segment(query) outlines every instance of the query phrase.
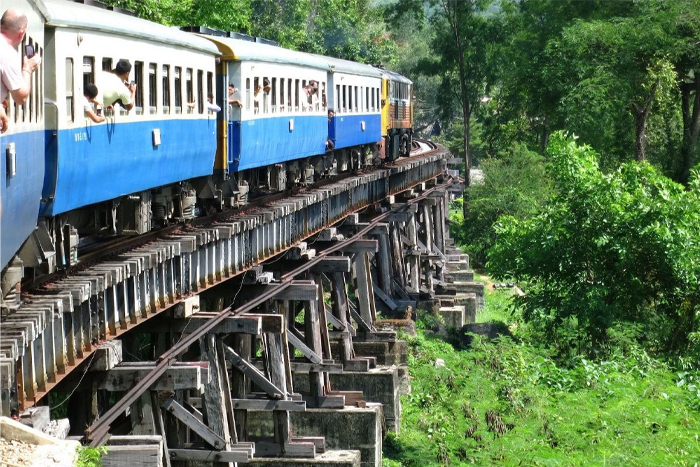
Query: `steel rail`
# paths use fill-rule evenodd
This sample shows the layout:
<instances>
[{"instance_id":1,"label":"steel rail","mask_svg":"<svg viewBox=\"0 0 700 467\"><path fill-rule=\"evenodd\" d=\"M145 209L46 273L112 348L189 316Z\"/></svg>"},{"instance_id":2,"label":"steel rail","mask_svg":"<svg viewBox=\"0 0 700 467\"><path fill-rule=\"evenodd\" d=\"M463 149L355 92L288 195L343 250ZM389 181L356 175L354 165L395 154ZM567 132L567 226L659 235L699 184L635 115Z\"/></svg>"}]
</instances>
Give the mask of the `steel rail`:
<instances>
[{"instance_id":1,"label":"steel rail","mask_svg":"<svg viewBox=\"0 0 700 467\"><path fill-rule=\"evenodd\" d=\"M306 271L319 262L326 256L359 239L367 233L392 212L388 211L373 219L368 226L359 231L350 238L338 241L338 245L333 246L323 251L315 258L289 273L282 276L280 284L272 284L269 290L244 305L234 310L230 306L220 312L206 324L198 328L159 357L156 367L147 374L98 420L93 423L85 432L85 439L90 441L90 446L94 447L103 445L109 437L109 430L112 423L152 385L158 380L176 360L177 356L186 351L188 347L228 317L239 315L253 309L293 285L293 278L297 275ZM408 201L407 204L413 204L423 199L436 190L453 184L453 178L448 176L446 182L426 190L419 196Z\"/></svg>"}]
</instances>

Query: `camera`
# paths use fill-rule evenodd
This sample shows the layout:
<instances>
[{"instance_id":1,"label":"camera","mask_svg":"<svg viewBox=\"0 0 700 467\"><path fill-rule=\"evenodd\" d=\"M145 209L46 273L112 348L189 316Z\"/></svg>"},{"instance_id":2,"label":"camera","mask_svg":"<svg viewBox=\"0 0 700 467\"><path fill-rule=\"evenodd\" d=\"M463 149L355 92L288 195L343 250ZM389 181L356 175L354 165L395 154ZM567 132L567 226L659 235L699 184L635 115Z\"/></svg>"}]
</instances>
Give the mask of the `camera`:
<instances>
[{"instance_id":1,"label":"camera","mask_svg":"<svg viewBox=\"0 0 700 467\"><path fill-rule=\"evenodd\" d=\"M35 54L35 50L33 45L32 44L28 44L26 45L25 46L25 54L27 58L32 58Z\"/></svg>"},{"instance_id":2,"label":"camera","mask_svg":"<svg viewBox=\"0 0 700 467\"><path fill-rule=\"evenodd\" d=\"M130 86L135 86L136 84L136 82L135 81L131 81L130 84Z\"/></svg>"}]
</instances>

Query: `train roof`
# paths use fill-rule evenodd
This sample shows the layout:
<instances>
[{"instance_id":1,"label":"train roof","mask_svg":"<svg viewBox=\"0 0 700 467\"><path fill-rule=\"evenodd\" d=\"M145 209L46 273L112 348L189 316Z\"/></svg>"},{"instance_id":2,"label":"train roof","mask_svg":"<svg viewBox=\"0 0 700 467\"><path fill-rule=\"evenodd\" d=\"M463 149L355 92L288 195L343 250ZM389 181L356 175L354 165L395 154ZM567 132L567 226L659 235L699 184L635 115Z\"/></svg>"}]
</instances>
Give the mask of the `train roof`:
<instances>
[{"instance_id":1,"label":"train roof","mask_svg":"<svg viewBox=\"0 0 700 467\"><path fill-rule=\"evenodd\" d=\"M406 84L412 84L411 80L398 73L388 70L381 68L379 69L378 69L386 78L391 80Z\"/></svg>"},{"instance_id":2,"label":"train roof","mask_svg":"<svg viewBox=\"0 0 700 467\"><path fill-rule=\"evenodd\" d=\"M248 61L253 61L296 65L323 70L328 70L329 68L327 57L296 51L276 46L232 38L195 34L212 42L216 45L224 60Z\"/></svg>"},{"instance_id":3,"label":"train roof","mask_svg":"<svg viewBox=\"0 0 700 467\"><path fill-rule=\"evenodd\" d=\"M185 47L209 53L213 55L218 55L217 49L210 42L191 34L147 20L65 0L35 0L38 8L43 15L48 26L77 28L118 34L140 39Z\"/></svg>"},{"instance_id":4,"label":"train roof","mask_svg":"<svg viewBox=\"0 0 700 467\"><path fill-rule=\"evenodd\" d=\"M370 77L380 78L381 74L379 70L372 66L348 60L330 57L323 57L328 63L333 72L340 73L344 73Z\"/></svg>"}]
</instances>

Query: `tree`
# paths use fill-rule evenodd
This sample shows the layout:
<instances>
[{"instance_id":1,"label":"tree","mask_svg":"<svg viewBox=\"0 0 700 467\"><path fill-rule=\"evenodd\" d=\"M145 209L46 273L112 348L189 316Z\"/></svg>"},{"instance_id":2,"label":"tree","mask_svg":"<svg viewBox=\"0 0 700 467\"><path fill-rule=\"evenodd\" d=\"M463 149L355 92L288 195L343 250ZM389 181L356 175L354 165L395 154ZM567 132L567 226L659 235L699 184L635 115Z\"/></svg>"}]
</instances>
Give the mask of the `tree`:
<instances>
[{"instance_id":1,"label":"tree","mask_svg":"<svg viewBox=\"0 0 700 467\"><path fill-rule=\"evenodd\" d=\"M441 76L440 95L438 102L442 107L446 122L451 121L455 103L459 106L458 110L462 119L463 131L463 156L465 160L465 176L466 186L470 184L471 155L470 146L472 115L485 91L487 74L486 51L489 36L486 10L492 3L488 0L433 0L433 7L429 20L435 31L433 46L435 55L433 59L424 61L421 67L421 71L428 74ZM465 217L467 215L469 202L464 202Z\"/></svg>"},{"instance_id":2,"label":"tree","mask_svg":"<svg viewBox=\"0 0 700 467\"><path fill-rule=\"evenodd\" d=\"M574 323L591 353L600 350L607 340L609 329L619 323L632 323L645 327L646 332L659 334L666 348L679 348L686 344L689 333L697 330L700 305L700 264L696 260L700 251L700 181L692 179L688 190L660 174L650 164L633 162L623 164L616 172L604 173L599 169L597 154L588 146L578 146L572 138L558 132L551 137L548 153L551 163L548 171L553 181L555 194L539 214L529 219L502 218L496 227L497 241L489 253L489 268L496 278L510 278L528 283L526 295L516 300L526 320L543 325L554 338L565 325Z\"/></svg>"}]
</instances>

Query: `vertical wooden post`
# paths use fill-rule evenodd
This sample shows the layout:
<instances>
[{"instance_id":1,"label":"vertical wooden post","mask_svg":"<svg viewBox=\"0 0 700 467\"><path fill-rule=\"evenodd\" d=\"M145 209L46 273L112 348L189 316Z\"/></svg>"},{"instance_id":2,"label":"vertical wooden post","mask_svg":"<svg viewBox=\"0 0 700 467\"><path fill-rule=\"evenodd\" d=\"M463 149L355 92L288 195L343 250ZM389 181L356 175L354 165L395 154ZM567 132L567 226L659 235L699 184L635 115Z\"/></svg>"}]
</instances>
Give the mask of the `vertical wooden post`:
<instances>
[{"instance_id":1,"label":"vertical wooden post","mask_svg":"<svg viewBox=\"0 0 700 467\"><path fill-rule=\"evenodd\" d=\"M229 420L227 414L225 413L226 405L224 398L222 384L222 374L220 364L220 359L218 355L216 337L215 333L209 333L200 339L200 345L202 356L209 364L210 381L205 385L204 396L204 402L206 413L207 426L224 440L227 445L218 447L220 449L228 449L231 443L231 439L229 427ZM229 463L229 467L233 467L233 463Z\"/></svg>"},{"instance_id":2,"label":"vertical wooden post","mask_svg":"<svg viewBox=\"0 0 700 467\"><path fill-rule=\"evenodd\" d=\"M283 389L287 387L286 376L287 374L285 362L285 344L281 333L267 333L263 335L263 341L265 345L266 368L268 369L270 382L279 388ZM284 453L285 445L291 442L290 431L289 412L284 410L274 410L273 415L274 433L275 441ZM288 396L286 392L283 395L282 400L287 400Z\"/></svg>"},{"instance_id":3,"label":"vertical wooden post","mask_svg":"<svg viewBox=\"0 0 700 467\"><path fill-rule=\"evenodd\" d=\"M313 280L316 284L318 289L317 296L317 306L319 318L319 324L322 353L322 357L326 359L331 359L330 341L328 331L328 326L325 311L323 285L322 276L319 274L315 274L309 273L309 278Z\"/></svg>"},{"instance_id":4,"label":"vertical wooden post","mask_svg":"<svg viewBox=\"0 0 700 467\"><path fill-rule=\"evenodd\" d=\"M391 285L393 273L390 257L390 247L388 226L385 224L379 224L375 229L381 229L381 233L377 234L378 240L378 248L377 259L378 271L379 285L381 289L387 296L391 297L392 293L392 287Z\"/></svg>"},{"instance_id":5,"label":"vertical wooden post","mask_svg":"<svg viewBox=\"0 0 700 467\"><path fill-rule=\"evenodd\" d=\"M396 278L399 285L404 290L406 286L405 274L403 264L404 264L403 253L401 246L399 231L397 222L391 222L389 225L391 249L392 255L393 277Z\"/></svg>"},{"instance_id":6,"label":"vertical wooden post","mask_svg":"<svg viewBox=\"0 0 700 467\"><path fill-rule=\"evenodd\" d=\"M330 277L331 283L331 292L332 310L333 314L346 328L346 334L341 340L340 345L341 353L340 357L343 362L346 362L354 357L354 351L352 343L352 339L348 330L350 325L347 318L348 314L348 301L345 277L343 273L339 272L333 272Z\"/></svg>"},{"instance_id":7,"label":"vertical wooden post","mask_svg":"<svg viewBox=\"0 0 700 467\"><path fill-rule=\"evenodd\" d=\"M376 320L376 310L374 301L374 297L372 279L369 268L368 253L358 253L354 264L355 268L357 285L356 290L356 295L358 299L360 307L360 315L368 324L373 325Z\"/></svg>"},{"instance_id":8,"label":"vertical wooden post","mask_svg":"<svg viewBox=\"0 0 700 467\"><path fill-rule=\"evenodd\" d=\"M435 201L437 201L436 205L432 207L433 215L434 230L435 234L434 242L438 249L443 253L445 249L444 244L444 237L443 233L444 227L444 217L442 216L441 201L441 197Z\"/></svg>"},{"instance_id":9,"label":"vertical wooden post","mask_svg":"<svg viewBox=\"0 0 700 467\"><path fill-rule=\"evenodd\" d=\"M322 355L322 349L321 336L318 305L316 300L306 301L305 316L305 336L306 344L311 350L319 355ZM324 374L321 372L309 372L310 382L310 395L316 397L323 397L325 394L324 390L325 386Z\"/></svg>"},{"instance_id":10,"label":"vertical wooden post","mask_svg":"<svg viewBox=\"0 0 700 467\"><path fill-rule=\"evenodd\" d=\"M426 204L422 204L423 216L424 240L427 254L432 254L433 234L432 211L430 206Z\"/></svg>"},{"instance_id":11,"label":"vertical wooden post","mask_svg":"<svg viewBox=\"0 0 700 467\"><path fill-rule=\"evenodd\" d=\"M231 391L233 398L240 399L246 398L248 391L248 382L246 376L236 368L233 368L233 375L231 385ZM233 350L245 360L250 361L251 357L251 336L247 334L235 333L233 339ZM246 426L247 414L246 410L234 410L234 416L236 427L236 432L238 436L238 441L245 441L247 437Z\"/></svg>"},{"instance_id":12,"label":"vertical wooden post","mask_svg":"<svg viewBox=\"0 0 700 467\"><path fill-rule=\"evenodd\" d=\"M409 264L410 288L412 292L416 293L420 290L419 263L419 257L417 254L417 237L416 216L413 212L409 212L409 219L406 226L407 230L409 246L412 250L412 253L408 259Z\"/></svg>"}]
</instances>

